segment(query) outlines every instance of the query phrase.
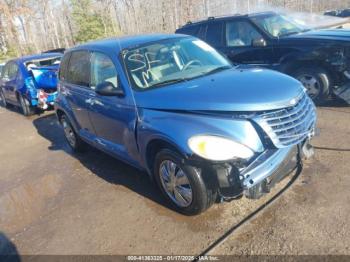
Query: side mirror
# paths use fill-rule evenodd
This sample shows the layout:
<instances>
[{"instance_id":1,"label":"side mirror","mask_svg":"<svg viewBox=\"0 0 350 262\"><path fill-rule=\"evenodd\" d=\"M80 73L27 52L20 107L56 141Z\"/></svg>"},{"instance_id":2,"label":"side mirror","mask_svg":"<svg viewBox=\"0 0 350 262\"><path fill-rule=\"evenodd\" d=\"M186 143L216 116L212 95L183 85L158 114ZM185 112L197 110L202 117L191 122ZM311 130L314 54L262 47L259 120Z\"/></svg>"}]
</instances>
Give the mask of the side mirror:
<instances>
[{"instance_id":1,"label":"side mirror","mask_svg":"<svg viewBox=\"0 0 350 262\"><path fill-rule=\"evenodd\" d=\"M266 41L264 40L266 39L260 38L256 39L253 39L252 42L252 46L255 47L266 47L267 45Z\"/></svg>"},{"instance_id":2,"label":"side mirror","mask_svg":"<svg viewBox=\"0 0 350 262\"><path fill-rule=\"evenodd\" d=\"M95 92L100 95L103 96L124 96L124 93L122 89L114 86L114 84L108 81L104 81L96 86Z\"/></svg>"}]
</instances>

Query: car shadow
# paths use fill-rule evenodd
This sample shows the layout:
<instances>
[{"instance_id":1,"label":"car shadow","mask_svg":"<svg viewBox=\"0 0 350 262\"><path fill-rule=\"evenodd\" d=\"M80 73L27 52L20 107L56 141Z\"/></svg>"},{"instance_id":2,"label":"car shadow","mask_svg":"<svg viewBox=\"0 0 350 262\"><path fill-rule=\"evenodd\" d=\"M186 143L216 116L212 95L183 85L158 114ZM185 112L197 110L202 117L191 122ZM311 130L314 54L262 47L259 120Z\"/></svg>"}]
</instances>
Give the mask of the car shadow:
<instances>
[{"instance_id":1,"label":"car shadow","mask_svg":"<svg viewBox=\"0 0 350 262\"><path fill-rule=\"evenodd\" d=\"M66 141L62 130L54 114L50 114L35 118L33 123L39 135L50 141L51 144L48 149L54 151L61 150L77 159L83 166L99 177L112 184L121 185L156 203L174 211L174 208L167 202L154 182L149 177L146 173L124 163L100 151L89 146L85 153L73 153Z\"/></svg>"},{"instance_id":2,"label":"car shadow","mask_svg":"<svg viewBox=\"0 0 350 262\"><path fill-rule=\"evenodd\" d=\"M9 103L6 107L6 108L0 106L0 108L3 108L11 112L19 114L23 116L24 118L22 111L20 107L10 104ZM44 115L47 112L53 112L53 109L47 110L45 111L40 109L36 109L34 114L33 117Z\"/></svg>"},{"instance_id":3,"label":"car shadow","mask_svg":"<svg viewBox=\"0 0 350 262\"><path fill-rule=\"evenodd\" d=\"M12 243L4 233L0 232L0 261L5 262L20 262L21 260L17 249L14 243Z\"/></svg>"},{"instance_id":4,"label":"car shadow","mask_svg":"<svg viewBox=\"0 0 350 262\"><path fill-rule=\"evenodd\" d=\"M317 106L321 107L334 108L345 107L349 107L349 104L343 100L334 96L335 97L330 98L324 102Z\"/></svg>"}]
</instances>

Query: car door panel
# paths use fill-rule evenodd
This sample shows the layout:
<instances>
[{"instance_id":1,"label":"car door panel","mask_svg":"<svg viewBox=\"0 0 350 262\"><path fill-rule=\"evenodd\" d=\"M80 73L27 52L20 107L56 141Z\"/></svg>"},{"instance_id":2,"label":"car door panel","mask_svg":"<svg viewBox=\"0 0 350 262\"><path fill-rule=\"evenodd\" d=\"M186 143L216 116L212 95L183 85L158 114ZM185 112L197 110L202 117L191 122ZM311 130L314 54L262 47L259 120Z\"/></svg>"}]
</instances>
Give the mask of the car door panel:
<instances>
[{"instance_id":1,"label":"car door panel","mask_svg":"<svg viewBox=\"0 0 350 262\"><path fill-rule=\"evenodd\" d=\"M5 97L8 102L15 104L17 103L17 98L16 94L17 86L17 77L19 73L18 65L14 62L10 61L5 65L3 77L2 82L2 88L4 92Z\"/></svg>"},{"instance_id":2,"label":"car door panel","mask_svg":"<svg viewBox=\"0 0 350 262\"><path fill-rule=\"evenodd\" d=\"M99 147L112 153L117 156L130 162L134 162L132 156L136 155L134 151L137 147L135 140L135 136L136 110L134 105L129 104L129 100L124 97L112 96L104 96L96 94L91 104L90 118L98 137L96 141ZM91 86L95 87L102 82L107 81L118 84L119 86L115 88L121 88L116 67L112 60L107 55L96 52L92 54L91 63L91 82L92 80Z\"/></svg>"},{"instance_id":3,"label":"car door panel","mask_svg":"<svg viewBox=\"0 0 350 262\"><path fill-rule=\"evenodd\" d=\"M274 53L273 52L273 44L267 39L256 27L249 22L244 20L233 20L225 23L225 28L224 32L225 36L225 47L223 51L230 60L235 63L255 65L270 66L273 62ZM252 44L254 39L260 39L266 41L266 46L253 46Z\"/></svg>"},{"instance_id":4,"label":"car door panel","mask_svg":"<svg viewBox=\"0 0 350 262\"><path fill-rule=\"evenodd\" d=\"M76 119L76 121L79 127L79 132L85 133L89 133L94 134L95 132L90 120L89 113L90 108L92 99L95 97L95 93L89 90L85 87L69 84L64 85L68 91L67 100L71 108Z\"/></svg>"},{"instance_id":5,"label":"car door panel","mask_svg":"<svg viewBox=\"0 0 350 262\"><path fill-rule=\"evenodd\" d=\"M128 161L132 161L133 152L128 152L128 148L135 148L135 137L134 133L135 127L136 115L135 108L125 103L122 98L97 96L91 106L90 118L97 134L97 142L99 147L102 147L116 155Z\"/></svg>"},{"instance_id":6,"label":"car door panel","mask_svg":"<svg viewBox=\"0 0 350 262\"><path fill-rule=\"evenodd\" d=\"M91 106L91 102L95 96L95 92L89 88L90 70L90 52L86 51L74 51L71 55L68 66L67 75L62 84L66 94L66 98L73 112L79 130L77 130L82 136L90 139L95 135L95 131L92 125L90 120L89 113Z\"/></svg>"}]
</instances>

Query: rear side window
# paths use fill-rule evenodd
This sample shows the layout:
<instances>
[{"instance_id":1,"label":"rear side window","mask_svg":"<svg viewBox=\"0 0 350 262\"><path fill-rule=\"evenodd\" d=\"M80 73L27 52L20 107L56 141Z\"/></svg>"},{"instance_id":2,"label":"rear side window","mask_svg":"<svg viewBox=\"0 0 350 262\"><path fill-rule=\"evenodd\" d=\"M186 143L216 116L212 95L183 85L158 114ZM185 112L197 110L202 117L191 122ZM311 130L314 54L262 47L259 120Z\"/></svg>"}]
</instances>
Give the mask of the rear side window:
<instances>
[{"instance_id":1,"label":"rear side window","mask_svg":"<svg viewBox=\"0 0 350 262\"><path fill-rule=\"evenodd\" d=\"M206 35L206 42L215 47L220 46L222 46L223 32L223 23L221 22L213 22L208 24Z\"/></svg>"},{"instance_id":2,"label":"rear side window","mask_svg":"<svg viewBox=\"0 0 350 262\"><path fill-rule=\"evenodd\" d=\"M74 53L73 51L69 60L69 65L67 70L65 74L66 76L66 81L72 84L89 87L90 77L90 53L87 51L75 51Z\"/></svg>"},{"instance_id":3,"label":"rear side window","mask_svg":"<svg viewBox=\"0 0 350 262\"><path fill-rule=\"evenodd\" d=\"M180 28L177 32L177 33L184 34L188 35L195 36L198 34L199 28L198 26L186 26L182 28Z\"/></svg>"},{"instance_id":4,"label":"rear side window","mask_svg":"<svg viewBox=\"0 0 350 262\"><path fill-rule=\"evenodd\" d=\"M66 53L62 59L60 66L59 74L59 78L61 81L65 81L67 76L66 75L68 67L69 61L71 54L72 53L67 53L67 55Z\"/></svg>"},{"instance_id":5,"label":"rear side window","mask_svg":"<svg viewBox=\"0 0 350 262\"><path fill-rule=\"evenodd\" d=\"M3 78L7 80L12 80L16 78L18 72L18 68L17 64L13 62L10 62L6 64L3 70Z\"/></svg>"},{"instance_id":6,"label":"rear side window","mask_svg":"<svg viewBox=\"0 0 350 262\"><path fill-rule=\"evenodd\" d=\"M207 26L206 24L202 24L200 27L199 31L198 32L197 37L205 41L206 32Z\"/></svg>"}]
</instances>

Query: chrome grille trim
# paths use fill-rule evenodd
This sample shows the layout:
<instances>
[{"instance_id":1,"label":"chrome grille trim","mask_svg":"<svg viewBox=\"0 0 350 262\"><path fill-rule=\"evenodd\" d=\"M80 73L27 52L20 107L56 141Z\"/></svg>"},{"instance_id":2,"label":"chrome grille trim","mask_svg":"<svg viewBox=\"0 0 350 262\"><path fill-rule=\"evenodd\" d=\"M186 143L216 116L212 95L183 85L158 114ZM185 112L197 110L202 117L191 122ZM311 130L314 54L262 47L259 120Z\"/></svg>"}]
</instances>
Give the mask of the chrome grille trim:
<instances>
[{"instance_id":1,"label":"chrome grille trim","mask_svg":"<svg viewBox=\"0 0 350 262\"><path fill-rule=\"evenodd\" d=\"M259 113L257 115L253 120L260 126L269 137L273 143L278 148L282 148L294 145L300 143L308 137L312 136L314 132L316 121L316 110L314 105L310 98L305 94L303 94L295 105L290 107L272 111Z\"/></svg>"}]
</instances>

